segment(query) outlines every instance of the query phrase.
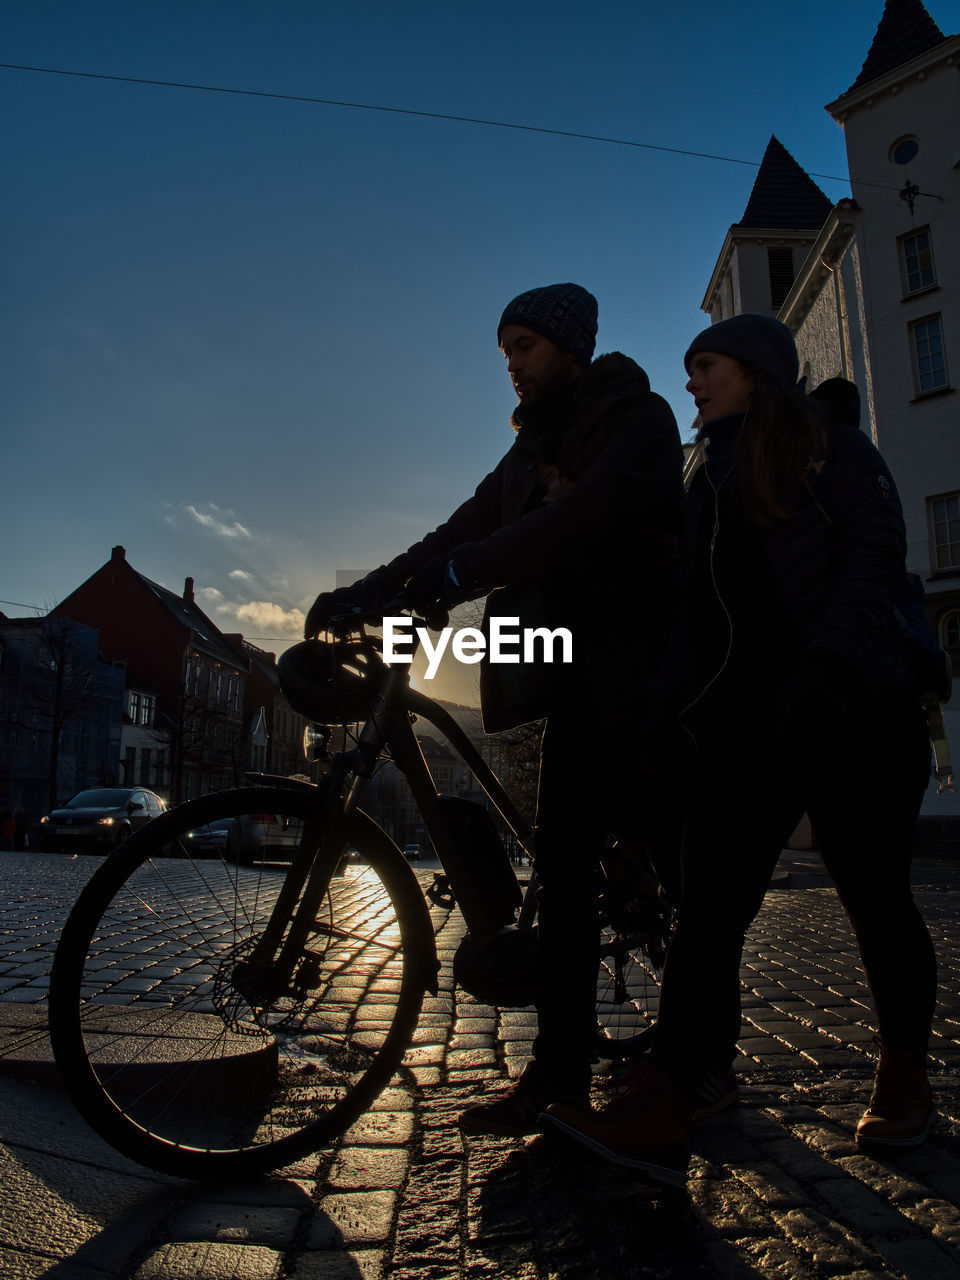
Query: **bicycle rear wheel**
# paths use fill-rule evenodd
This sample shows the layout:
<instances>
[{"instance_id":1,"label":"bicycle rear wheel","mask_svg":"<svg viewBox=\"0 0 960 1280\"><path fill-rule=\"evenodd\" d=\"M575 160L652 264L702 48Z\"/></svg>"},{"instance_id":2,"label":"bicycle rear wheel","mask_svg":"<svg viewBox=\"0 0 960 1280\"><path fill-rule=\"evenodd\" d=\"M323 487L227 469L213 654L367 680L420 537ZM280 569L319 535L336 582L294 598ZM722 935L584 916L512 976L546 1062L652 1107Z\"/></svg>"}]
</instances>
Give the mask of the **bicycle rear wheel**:
<instances>
[{"instance_id":1,"label":"bicycle rear wheel","mask_svg":"<svg viewBox=\"0 0 960 1280\"><path fill-rule=\"evenodd\" d=\"M659 997L660 981L673 923L673 910L660 893L650 863L637 850L617 845L602 858L604 885L599 897L601 930L600 957L597 988L598 1052L601 1058L614 1059L638 1056L650 1047Z\"/></svg>"},{"instance_id":2,"label":"bicycle rear wheel","mask_svg":"<svg viewBox=\"0 0 960 1280\"><path fill-rule=\"evenodd\" d=\"M247 1176L278 1167L338 1137L369 1105L396 1071L416 1024L425 988L436 980L435 948L426 904L411 869L384 832L362 813L349 818L342 862L330 880L306 944L283 983L273 970L250 961L284 883L289 857L317 803L315 793L276 787L229 791L184 804L150 823L96 871L69 917L54 960L50 994L50 1028L56 1060L65 1085L88 1122L115 1147L144 1165L187 1177Z\"/></svg>"}]
</instances>

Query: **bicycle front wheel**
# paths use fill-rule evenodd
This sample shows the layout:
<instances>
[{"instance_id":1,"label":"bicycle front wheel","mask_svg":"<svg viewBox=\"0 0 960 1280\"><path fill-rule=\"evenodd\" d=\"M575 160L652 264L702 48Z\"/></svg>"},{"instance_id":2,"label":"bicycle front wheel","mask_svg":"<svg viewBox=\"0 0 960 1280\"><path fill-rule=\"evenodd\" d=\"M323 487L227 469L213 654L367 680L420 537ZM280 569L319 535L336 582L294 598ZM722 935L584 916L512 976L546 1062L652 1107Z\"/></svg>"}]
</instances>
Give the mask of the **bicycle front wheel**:
<instances>
[{"instance_id":1,"label":"bicycle front wheel","mask_svg":"<svg viewBox=\"0 0 960 1280\"><path fill-rule=\"evenodd\" d=\"M142 1164L186 1177L249 1176L280 1166L337 1138L368 1107L396 1070L413 1033L426 987L436 979L435 952L428 911L414 874L384 831L360 812L349 818L342 858L327 887L305 943L282 974L253 955L274 908L306 819L316 812L316 793L277 787L222 792L187 803L153 821L102 864L88 884L67 921L52 968L49 1029L63 1082L87 1121L114 1146Z\"/></svg>"}]
</instances>

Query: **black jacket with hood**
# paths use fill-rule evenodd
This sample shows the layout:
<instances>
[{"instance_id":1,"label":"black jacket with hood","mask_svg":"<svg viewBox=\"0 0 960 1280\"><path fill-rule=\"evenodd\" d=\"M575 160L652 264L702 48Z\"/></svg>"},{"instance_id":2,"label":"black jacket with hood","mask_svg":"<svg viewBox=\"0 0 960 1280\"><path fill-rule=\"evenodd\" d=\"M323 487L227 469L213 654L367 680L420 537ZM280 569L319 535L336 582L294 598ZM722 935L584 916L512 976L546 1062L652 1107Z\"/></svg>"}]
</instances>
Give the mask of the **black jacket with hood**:
<instances>
[{"instance_id":1,"label":"black jacket with hood","mask_svg":"<svg viewBox=\"0 0 960 1280\"><path fill-rule=\"evenodd\" d=\"M775 681L786 677L792 663L805 653L824 654L843 666L853 680L875 692L903 692L910 687L911 674L900 667L903 638L894 613L906 583L906 539L902 510L896 487L883 458L865 434L845 424L824 426L824 448L818 457L807 459L804 484L785 496L789 513L765 526L754 526L772 600L785 622L781 660L772 659L769 670ZM683 583L691 591L696 548L709 541L715 555L723 556L724 518L734 505L724 500L724 486L736 486L736 443L743 419L739 415L713 422L701 432L705 461L691 482L685 523ZM702 685L716 673L707 670L688 598L683 609L686 624L673 656L685 667L684 696L694 693L689 680L695 671Z\"/></svg>"},{"instance_id":2,"label":"black jacket with hood","mask_svg":"<svg viewBox=\"0 0 960 1280\"><path fill-rule=\"evenodd\" d=\"M481 696L485 727L493 732L560 709L567 699L585 699L601 721L615 722L631 714L623 705L628 667L646 674L657 659L670 612L678 538L682 516L682 449L673 413L665 401L651 391L647 375L632 359L616 352L598 357L572 386L547 429L558 443L557 465L570 486L554 500L545 502L536 459L537 444L548 424L524 425L521 407L514 416L517 438L497 466L447 521L391 563L407 576L438 555L466 561L481 583L508 591L490 593L484 615L520 616L520 625L569 626L573 632L573 664L566 672L535 666L482 663ZM617 666L624 666L624 680L617 680ZM534 710L538 697L549 704Z\"/></svg>"}]
</instances>

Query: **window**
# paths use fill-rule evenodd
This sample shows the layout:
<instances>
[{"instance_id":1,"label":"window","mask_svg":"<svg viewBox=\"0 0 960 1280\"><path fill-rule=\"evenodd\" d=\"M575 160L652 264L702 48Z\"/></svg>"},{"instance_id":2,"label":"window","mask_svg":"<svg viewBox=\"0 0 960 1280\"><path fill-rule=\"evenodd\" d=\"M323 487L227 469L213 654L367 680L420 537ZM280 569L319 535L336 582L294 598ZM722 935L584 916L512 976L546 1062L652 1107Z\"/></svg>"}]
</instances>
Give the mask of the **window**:
<instances>
[{"instance_id":1,"label":"window","mask_svg":"<svg viewBox=\"0 0 960 1280\"><path fill-rule=\"evenodd\" d=\"M134 724L139 724L140 708L140 694L132 691L129 698L129 706L128 711L130 720Z\"/></svg>"},{"instance_id":2,"label":"window","mask_svg":"<svg viewBox=\"0 0 960 1280\"><path fill-rule=\"evenodd\" d=\"M769 247L767 251L771 294L771 306L778 311L787 297L795 278L792 249L788 247Z\"/></svg>"},{"instance_id":3,"label":"window","mask_svg":"<svg viewBox=\"0 0 960 1280\"><path fill-rule=\"evenodd\" d=\"M891 162L903 166L909 164L919 152L919 142L914 136L906 136L899 139L891 145L889 154Z\"/></svg>"},{"instance_id":4,"label":"window","mask_svg":"<svg viewBox=\"0 0 960 1280\"><path fill-rule=\"evenodd\" d=\"M932 251L932 245L929 228L924 228L916 232L900 237L899 243L904 292L910 294L934 286L936 282Z\"/></svg>"},{"instance_id":5,"label":"window","mask_svg":"<svg viewBox=\"0 0 960 1280\"><path fill-rule=\"evenodd\" d=\"M956 611L946 615L941 624L941 646L954 654L960 653L960 611Z\"/></svg>"},{"instance_id":6,"label":"window","mask_svg":"<svg viewBox=\"0 0 960 1280\"><path fill-rule=\"evenodd\" d=\"M152 726L154 719L156 700L155 695L140 694L140 716L139 723L143 726Z\"/></svg>"},{"instance_id":7,"label":"window","mask_svg":"<svg viewBox=\"0 0 960 1280\"><path fill-rule=\"evenodd\" d=\"M185 690L187 694L199 698L201 694L203 669L198 657L192 655L187 661L186 671Z\"/></svg>"},{"instance_id":8,"label":"window","mask_svg":"<svg viewBox=\"0 0 960 1280\"><path fill-rule=\"evenodd\" d=\"M960 493L953 493L928 500L928 508L932 533L933 559L934 570L947 570L960 567Z\"/></svg>"},{"instance_id":9,"label":"window","mask_svg":"<svg viewBox=\"0 0 960 1280\"><path fill-rule=\"evenodd\" d=\"M911 342L916 390L919 395L946 388L948 383L940 316L935 314L913 322L910 326Z\"/></svg>"}]
</instances>

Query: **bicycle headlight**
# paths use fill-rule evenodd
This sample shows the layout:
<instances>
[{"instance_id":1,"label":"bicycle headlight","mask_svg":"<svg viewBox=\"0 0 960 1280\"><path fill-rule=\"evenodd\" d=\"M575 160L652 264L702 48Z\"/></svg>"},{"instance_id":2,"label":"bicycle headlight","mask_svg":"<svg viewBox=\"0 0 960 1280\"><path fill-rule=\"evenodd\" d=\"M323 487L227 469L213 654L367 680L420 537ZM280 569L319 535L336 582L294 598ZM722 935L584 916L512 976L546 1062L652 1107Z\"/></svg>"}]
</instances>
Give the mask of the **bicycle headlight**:
<instances>
[{"instance_id":1,"label":"bicycle headlight","mask_svg":"<svg viewBox=\"0 0 960 1280\"><path fill-rule=\"evenodd\" d=\"M308 762L314 762L325 758L327 744L329 740L329 728L313 723L306 723L303 734L303 754Z\"/></svg>"}]
</instances>

